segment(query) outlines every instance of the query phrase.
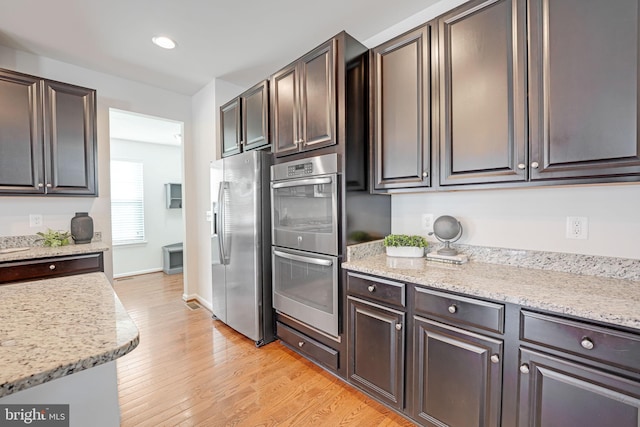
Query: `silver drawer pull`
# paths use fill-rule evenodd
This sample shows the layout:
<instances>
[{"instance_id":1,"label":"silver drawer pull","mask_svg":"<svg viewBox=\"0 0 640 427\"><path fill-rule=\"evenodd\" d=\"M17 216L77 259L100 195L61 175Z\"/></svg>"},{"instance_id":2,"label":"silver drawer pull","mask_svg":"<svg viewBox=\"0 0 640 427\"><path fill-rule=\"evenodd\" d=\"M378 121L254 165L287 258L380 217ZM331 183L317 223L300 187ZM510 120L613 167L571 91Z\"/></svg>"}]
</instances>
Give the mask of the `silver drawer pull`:
<instances>
[{"instance_id":1,"label":"silver drawer pull","mask_svg":"<svg viewBox=\"0 0 640 427\"><path fill-rule=\"evenodd\" d=\"M526 364L522 364L519 369L521 373L526 374L528 374L530 370L529 371L529 366Z\"/></svg>"},{"instance_id":2,"label":"silver drawer pull","mask_svg":"<svg viewBox=\"0 0 640 427\"><path fill-rule=\"evenodd\" d=\"M396 330L400 331L402 328L402 324L399 323L395 325Z\"/></svg>"},{"instance_id":3,"label":"silver drawer pull","mask_svg":"<svg viewBox=\"0 0 640 427\"><path fill-rule=\"evenodd\" d=\"M533 169L537 169L539 167L539 163L534 161L534 162L531 163L531 166Z\"/></svg>"},{"instance_id":4,"label":"silver drawer pull","mask_svg":"<svg viewBox=\"0 0 640 427\"><path fill-rule=\"evenodd\" d=\"M369 292L373 293L376 289L375 285L369 285L367 289L368 289Z\"/></svg>"},{"instance_id":5,"label":"silver drawer pull","mask_svg":"<svg viewBox=\"0 0 640 427\"><path fill-rule=\"evenodd\" d=\"M588 338L586 337L582 339L581 344L582 347L587 350L590 350L594 348L594 343Z\"/></svg>"},{"instance_id":6,"label":"silver drawer pull","mask_svg":"<svg viewBox=\"0 0 640 427\"><path fill-rule=\"evenodd\" d=\"M495 364L499 363L500 359L499 355L495 354L491 356L491 362Z\"/></svg>"},{"instance_id":7,"label":"silver drawer pull","mask_svg":"<svg viewBox=\"0 0 640 427\"><path fill-rule=\"evenodd\" d=\"M451 314L455 314L457 311L457 306L453 304L448 307L448 310Z\"/></svg>"},{"instance_id":8,"label":"silver drawer pull","mask_svg":"<svg viewBox=\"0 0 640 427\"><path fill-rule=\"evenodd\" d=\"M49 267L50 270L55 270L56 268L55 264L51 264Z\"/></svg>"},{"instance_id":9,"label":"silver drawer pull","mask_svg":"<svg viewBox=\"0 0 640 427\"><path fill-rule=\"evenodd\" d=\"M298 345L300 348L304 346L302 345L306 344L302 341L301 340L298 344Z\"/></svg>"}]
</instances>

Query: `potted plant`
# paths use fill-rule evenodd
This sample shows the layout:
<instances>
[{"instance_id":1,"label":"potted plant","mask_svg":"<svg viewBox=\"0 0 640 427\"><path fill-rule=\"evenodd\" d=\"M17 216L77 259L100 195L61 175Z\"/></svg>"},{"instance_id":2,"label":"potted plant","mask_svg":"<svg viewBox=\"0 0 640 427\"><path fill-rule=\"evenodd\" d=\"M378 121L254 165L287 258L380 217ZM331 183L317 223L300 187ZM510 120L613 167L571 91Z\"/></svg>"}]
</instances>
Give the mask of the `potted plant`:
<instances>
[{"instance_id":1,"label":"potted plant","mask_svg":"<svg viewBox=\"0 0 640 427\"><path fill-rule=\"evenodd\" d=\"M386 249L387 256L402 257L424 257L424 250L428 245L428 243L424 237L416 235L391 234L385 237L383 241L383 245Z\"/></svg>"},{"instance_id":2,"label":"potted plant","mask_svg":"<svg viewBox=\"0 0 640 427\"><path fill-rule=\"evenodd\" d=\"M35 241L43 241L43 245L47 247L55 247L64 246L69 244L70 233L68 232L57 231L49 229L47 229L47 232L36 232L37 235L41 236L41 238Z\"/></svg>"}]
</instances>

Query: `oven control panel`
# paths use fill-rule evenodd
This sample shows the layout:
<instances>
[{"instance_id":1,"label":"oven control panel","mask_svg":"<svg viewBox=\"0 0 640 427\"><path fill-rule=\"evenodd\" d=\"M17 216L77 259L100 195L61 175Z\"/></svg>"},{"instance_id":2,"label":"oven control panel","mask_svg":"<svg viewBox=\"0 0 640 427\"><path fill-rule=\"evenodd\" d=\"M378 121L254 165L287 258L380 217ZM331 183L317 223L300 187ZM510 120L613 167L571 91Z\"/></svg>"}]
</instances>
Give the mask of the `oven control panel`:
<instances>
[{"instance_id":1,"label":"oven control panel","mask_svg":"<svg viewBox=\"0 0 640 427\"><path fill-rule=\"evenodd\" d=\"M288 177L295 177L308 175L313 174L313 165L310 161L306 163L304 163L293 165L289 165L287 168L287 173Z\"/></svg>"}]
</instances>

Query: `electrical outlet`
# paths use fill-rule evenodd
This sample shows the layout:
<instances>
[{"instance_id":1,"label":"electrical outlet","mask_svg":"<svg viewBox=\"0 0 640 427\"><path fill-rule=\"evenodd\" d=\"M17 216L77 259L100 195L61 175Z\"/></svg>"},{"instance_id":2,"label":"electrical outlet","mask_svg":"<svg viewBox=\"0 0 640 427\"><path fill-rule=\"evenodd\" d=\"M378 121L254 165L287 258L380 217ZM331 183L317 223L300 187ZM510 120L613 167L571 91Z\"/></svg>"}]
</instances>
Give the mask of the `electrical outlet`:
<instances>
[{"instance_id":1,"label":"electrical outlet","mask_svg":"<svg viewBox=\"0 0 640 427\"><path fill-rule=\"evenodd\" d=\"M29 226L33 228L36 227L42 227L43 223L43 218L41 214L30 214L29 217Z\"/></svg>"},{"instance_id":2,"label":"electrical outlet","mask_svg":"<svg viewBox=\"0 0 640 427\"><path fill-rule=\"evenodd\" d=\"M422 229L427 232L432 232L433 230L434 216L433 214L422 214L421 221L422 219L421 225L422 223Z\"/></svg>"},{"instance_id":3,"label":"electrical outlet","mask_svg":"<svg viewBox=\"0 0 640 427\"><path fill-rule=\"evenodd\" d=\"M566 222L566 239L588 239L588 217L567 217Z\"/></svg>"}]
</instances>

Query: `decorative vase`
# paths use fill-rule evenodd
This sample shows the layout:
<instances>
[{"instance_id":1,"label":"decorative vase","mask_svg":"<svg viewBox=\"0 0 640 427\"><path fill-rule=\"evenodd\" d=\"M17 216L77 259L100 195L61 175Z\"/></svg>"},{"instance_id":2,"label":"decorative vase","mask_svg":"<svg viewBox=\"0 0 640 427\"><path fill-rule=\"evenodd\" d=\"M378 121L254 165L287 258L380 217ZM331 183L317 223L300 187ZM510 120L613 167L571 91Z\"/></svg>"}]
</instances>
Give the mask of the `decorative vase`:
<instances>
[{"instance_id":1,"label":"decorative vase","mask_svg":"<svg viewBox=\"0 0 640 427\"><path fill-rule=\"evenodd\" d=\"M88 214L87 212L76 212L75 216L71 220L70 230L73 239L76 244L83 244L90 243L92 239L94 231L92 218Z\"/></svg>"},{"instance_id":2,"label":"decorative vase","mask_svg":"<svg viewBox=\"0 0 640 427\"><path fill-rule=\"evenodd\" d=\"M420 247L410 247L408 246L396 247L386 246L386 255L393 257L403 257L420 258L424 256L424 248Z\"/></svg>"}]
</instances>

